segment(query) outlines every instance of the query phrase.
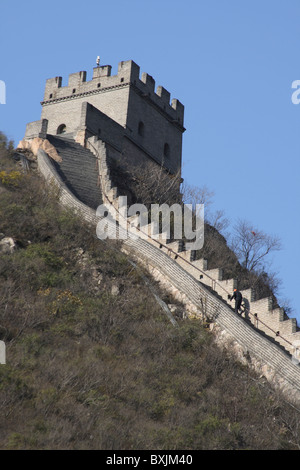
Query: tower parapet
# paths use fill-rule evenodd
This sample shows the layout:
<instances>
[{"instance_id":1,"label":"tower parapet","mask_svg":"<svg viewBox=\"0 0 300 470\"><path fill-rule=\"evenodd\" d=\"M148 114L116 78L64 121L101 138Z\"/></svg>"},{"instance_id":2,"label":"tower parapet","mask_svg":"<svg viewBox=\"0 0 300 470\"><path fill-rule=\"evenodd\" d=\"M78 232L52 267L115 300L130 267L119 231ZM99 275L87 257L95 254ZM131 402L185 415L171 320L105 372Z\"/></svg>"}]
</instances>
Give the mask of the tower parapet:
<instances>
[{"instance_id":1,"label":"tower parapet","mask_svg":"<svg viewBox=\"0 0 300 470\"><path fill-rule=\"evenodd\" d=\"M87 80L87 71L80 71L69 75L67 84L63 86L61 75L46 80L44 98L41 103L42 107L41 120L27 126L25 137L30 139L35 135L68 133L84 146L87 140L92 134L109 144L111 153L122 162L130 159L136 164L143 164L144 159L149 159L157 164L162 165L173 174L181 170L182 148L182 135L184 131L184 107L178 99L172 99L169 91L161 85L156 87L154 78L147 73L142 73L140 78L140 67L132 60L119 62L117 74L111 75L112 66L108 65L98 65L93 68L92 80ZM42 123L47 123L47 131L44 124L42 129Z\"/></svg>"},{"instance_id":2,"label":"tower parapet","mask_svg":"<svg viewBox=\"0 0 300 470\"><path fill-rule=\"evenodd\" d=\"M48 79L46 83L44 98L41 104L44 106L60 101L85 97L96 94L100 94L118 88L132 86L146 98L172 119L177 121L179 125L183 126L184 112L184 107L177 99L173 99L170 103L170 94L164 87L158 86L155 92L155 79L146 73L143 73L140 80L140 68L133 60L119 62L117 75L111 75L111 71L112 67L109 65L94 67L93 72L92 80L86 81L87 71L76 72L69 75L68 84L62 87L62 77L56 77Z\"/></svg>"}]
</instances>

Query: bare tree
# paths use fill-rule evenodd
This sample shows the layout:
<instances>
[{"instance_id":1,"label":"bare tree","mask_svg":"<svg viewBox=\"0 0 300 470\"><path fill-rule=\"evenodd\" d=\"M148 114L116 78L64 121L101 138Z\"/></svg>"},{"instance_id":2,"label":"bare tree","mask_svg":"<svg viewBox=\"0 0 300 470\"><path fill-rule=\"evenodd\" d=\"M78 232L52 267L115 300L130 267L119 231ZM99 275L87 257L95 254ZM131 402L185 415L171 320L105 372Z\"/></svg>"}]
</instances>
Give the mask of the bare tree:
<instances>
[{"instance_id":1,"label":"bare tree","mask_svg":"<svg viewBox=\"0 0 300 470\"><path fill-rule=\"evenodd\" d=\"M6 135L1 131L0 132L0 157L6 156L12 152L14 147L14 144L12 140L8 141L8 139Z\"/></svg>"},{"instance_id":2,"label":"bare tree","mask_svg":"<svg viewBox=\"0 0 300 470\"><path fill-rule=\"evenodd\" d=\"M163 167L151 162L144 162L143 165L138 166L128 163L123 166L114 160L110 160L110 171L113 182L119 189L121 194L130 196L130 200L129 204L137 203L141 203L150 208L151 204L166 204L181 203L181 197L180 190L181 178L180 171L174 174L172 174Z\"/></svg>"},{"instance_id":3,"label":"bare tree","mask_svg":"<svg viewBox=\"0 0 300 470\"><path fill-rule=\"evenodd\" d=\"M204 204L206 208L212 204L212 199L214 195L213 191L210 191L206 186L198 187L188 184L184 181L182 185L181 191L183 195L183 202L186 204L191 204L194 211L197 204Z\"/></svg>"},{"instance_id":4,"label":"bare tree","mask_svg":"<svg viewBox=\"0 0 300 470\"><path fill-rule=\"evenodd\" d=\"M225 212L222 210L217 210L217 211L213 213L209 213L207 217L207 223L208 223L220 233L227 238L228 234L227 236L226 230L229 226L230 224L229 219L225 217Z\"/></svg>"},{"instance_id":5,"label":"bare tree","mask_svg":"<svg viewBox=\"0 0 300 470\"><path fill-rule=\"evenodd\" d=\"M206 185L199 187L187 184L188 183L184 182L181 189L183 197L183 202L186 204L191 204L194 212L197 204L203 204L205 209L205 222L214 228L219 232L225 235L225 231L229 225L229 220L225 216L224 210L218 210L214 213L211 209L213 202L214 192L208 189Z\"/></svg>"},{"instance_id":6,"label":"bare tree","mask_svg":"<svg viewBox=\"0 0 300 470\"><path fill-rule=\"evenodd\" d=\"M181 201L180 194L180 185L181 181L180 170L175 174L170 173L162 166L155 165L147 163L140 167L136 168L134 167L130 168L131 174L131 178L133 182L132 188L133 187L138 199L147 206L154 203L159 204L169 204L178 203Z\"/></svg>"},{"instance_id":7,"label":"bare tree","mask_svg":"<svg viewBox=\"0 0 300 470\"><path fill-rule=\"evenodd\" d=\"M263 265L266 260L266 258L270 253L281 249L281 244L278 237L269 235L255 228L248 222L240 219L234 227L234 232L232 248L238 257L242 265L243 266L250 271L259 271L263 270Z\"/></svg>"}]
</instances>

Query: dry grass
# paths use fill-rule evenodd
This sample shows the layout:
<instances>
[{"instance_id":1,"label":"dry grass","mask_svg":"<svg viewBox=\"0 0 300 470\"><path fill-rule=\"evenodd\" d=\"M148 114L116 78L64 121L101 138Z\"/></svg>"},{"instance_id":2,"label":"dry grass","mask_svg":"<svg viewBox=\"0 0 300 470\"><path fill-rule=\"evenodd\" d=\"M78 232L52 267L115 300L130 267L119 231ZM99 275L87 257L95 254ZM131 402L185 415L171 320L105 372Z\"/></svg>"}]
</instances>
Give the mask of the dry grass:
<instances>
[{"instance_id":1,"label":"dry grass","mask_svg":"<svg viewBox=\"0 0 300 470\"><path fill-rule=\"evenodd\" d=\"M179 321L179 329L169 323L139 274L119 251L116 243L104 243L96 239L92 229L77 218L59 207L55 196L36 175L24 176L23 184L0 192L1 232L16 239L18 247L13 254L0 256L0 333L7 346L7 364L0 366L0 449L162 449L299 449L299 412L289 406L260 379L217 348L210 333L196 321ZM113 294L112 285L118 285L120 294ZM2 160L2 170L7 171L6 161ZM83 252L88 255L83 263Z\"/></svg>"}]
</instances>

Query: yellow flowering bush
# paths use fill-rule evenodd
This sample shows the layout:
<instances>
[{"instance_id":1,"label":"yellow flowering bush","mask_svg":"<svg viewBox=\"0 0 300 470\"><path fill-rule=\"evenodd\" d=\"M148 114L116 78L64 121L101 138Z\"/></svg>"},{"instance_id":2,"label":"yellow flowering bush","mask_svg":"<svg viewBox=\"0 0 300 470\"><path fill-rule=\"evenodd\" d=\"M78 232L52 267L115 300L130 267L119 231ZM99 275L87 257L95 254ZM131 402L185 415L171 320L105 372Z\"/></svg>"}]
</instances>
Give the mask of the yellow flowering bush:
<instances>
[{"instance_id":1,"label":"yellow flowering bush","mask_svg":"<svg viewBox=\"0 0 300 470\"><path fill-rule=\"evenodd\" d=\"M80 298L72 293L70 290L62 290L64 291L59 291L56 297L56 300L51 303L51 307L50 307L52 314L56 314L59 312L65 314L67 314L75 311L83 305L83 304Z\"/></svg>"},{"instance_id":2,"label":"yellow flowering bush","mask_svg":"<svg viewBox=\"0 0 300 470\"><path fill-rule=\"evenodd\" d=\"M18 187L22 178L22 175L20 171L14 170L7 172L9 171L2 170L4 171L0 171L0 180L3 185L10 187Z\"/></svg>"}]
</instances>

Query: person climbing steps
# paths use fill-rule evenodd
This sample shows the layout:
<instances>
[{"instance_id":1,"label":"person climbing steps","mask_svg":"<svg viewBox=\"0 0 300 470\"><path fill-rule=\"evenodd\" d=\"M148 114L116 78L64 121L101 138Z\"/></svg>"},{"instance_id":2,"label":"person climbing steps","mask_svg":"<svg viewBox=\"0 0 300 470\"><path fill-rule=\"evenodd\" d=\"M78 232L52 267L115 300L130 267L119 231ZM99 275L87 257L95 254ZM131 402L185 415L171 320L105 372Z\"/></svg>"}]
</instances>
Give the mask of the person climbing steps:
<instances>
[{"instance_id":1,"label":"person climbing steps","mask_svg":"<svg viewBox=\"0 0 300 470\"><path fill-rule=\"evenodd\" d=\"M238 311L240 310L243 298L241 292L240 292L236 289L235 288L233 294L230 299L232 301L234 298L235 300L235 313L236 313L240 315L242 314Z\"/></svg>"}]
</instances>

